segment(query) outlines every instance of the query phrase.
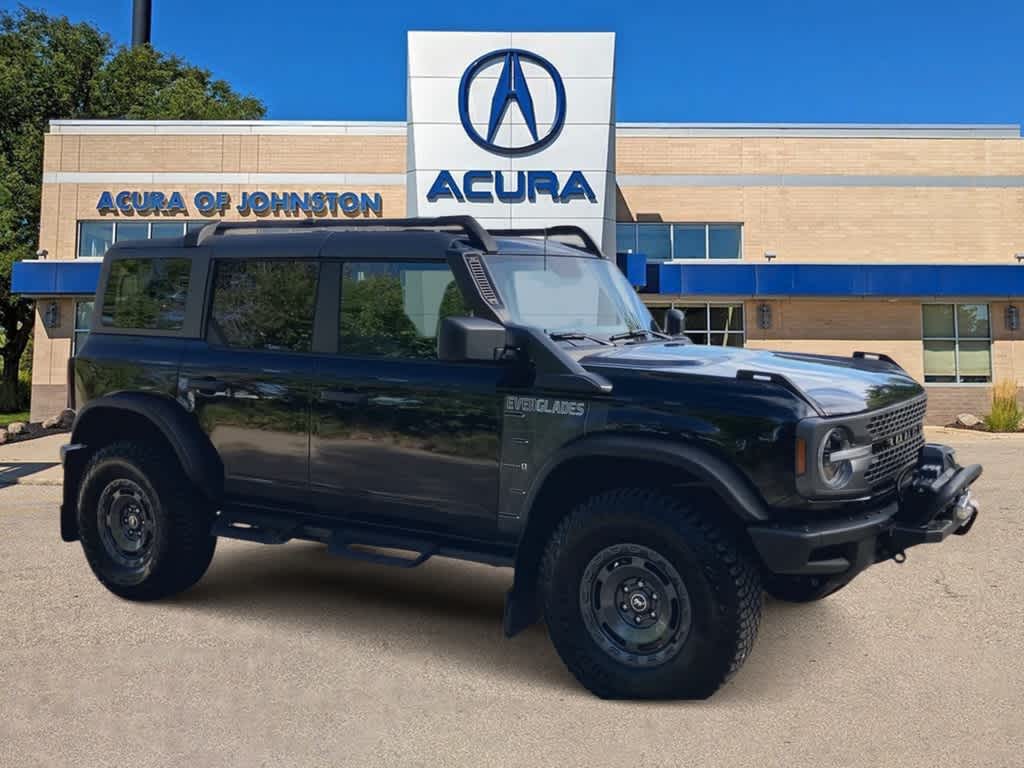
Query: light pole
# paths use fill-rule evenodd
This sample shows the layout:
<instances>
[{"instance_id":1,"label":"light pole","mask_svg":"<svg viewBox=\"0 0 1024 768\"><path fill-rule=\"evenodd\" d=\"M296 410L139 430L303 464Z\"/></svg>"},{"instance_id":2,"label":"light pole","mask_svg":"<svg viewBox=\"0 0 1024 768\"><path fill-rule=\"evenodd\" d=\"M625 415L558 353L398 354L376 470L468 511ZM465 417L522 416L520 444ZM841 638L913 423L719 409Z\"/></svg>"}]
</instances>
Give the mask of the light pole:
<instances>
[{"instance_id":1,"label":"light pole","mask_svg":"<svg viewBox=\"0 0 1024 768\"><path fill-rule=\"evenodd\" d=\"M137 47L151 42L151 28L152 0L133 0L132 27L132 47Z\"/></svg>"}]
</instances>

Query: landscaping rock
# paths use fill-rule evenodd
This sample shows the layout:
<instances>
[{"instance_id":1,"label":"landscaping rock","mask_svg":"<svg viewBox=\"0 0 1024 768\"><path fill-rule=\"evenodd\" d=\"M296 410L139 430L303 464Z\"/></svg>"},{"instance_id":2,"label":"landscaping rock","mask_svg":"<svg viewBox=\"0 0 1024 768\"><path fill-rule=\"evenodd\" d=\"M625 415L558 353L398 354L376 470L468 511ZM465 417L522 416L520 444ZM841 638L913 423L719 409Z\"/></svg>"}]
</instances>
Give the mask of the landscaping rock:
<instances>
[{"instance_id":1,"label":"landscaping rock","mask_svg":"<svg viewBox=\"0 0 1024 768\"><path fill-rule=\"evenodd\" d=\"M71 427L73 423L75 415L74 411L70 409L65 409L60 413L45 420L42 423L42 429L67 429Z\"/></svg>"},{"instance_id":2,"label":"landscaping rock","mask_svg":"<svg viewBox=\"0 0 1024 768\"><path fill-rule=\"evenodd\" d=\"M956 425L963 427L975 427L981 424L982 420L978 417L969 413L962 413L957 415L956 420Z\"/></svg>"},{"instance_id":3,"label":"landscaping rock","mask_svg":"<svg viewBox=\"0 0 1024 768\"><path fill-rule=\"evenodd\" d=\"M20 436L29 434L29 425L24 422L13 422L8 425L7 432L10 437Z\"/></svg>"},{"instance_id":4,"label":"landscaping rock","mask_svg":"<svg viewBox=\"0 0 1024 768\"><path fill-rule=\"evenodd\" d=\"M8 433L6 429L0 429L0 445L4 444L9 441Z\"/></svg>"}]
</instances>

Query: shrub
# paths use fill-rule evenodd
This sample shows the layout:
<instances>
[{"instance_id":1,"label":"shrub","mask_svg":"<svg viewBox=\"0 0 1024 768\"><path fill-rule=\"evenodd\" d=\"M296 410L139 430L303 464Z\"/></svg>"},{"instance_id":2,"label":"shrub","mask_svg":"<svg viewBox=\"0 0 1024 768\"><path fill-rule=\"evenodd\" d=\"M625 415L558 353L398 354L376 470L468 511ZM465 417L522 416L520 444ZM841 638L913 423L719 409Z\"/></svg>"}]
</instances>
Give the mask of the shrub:
<instances>
[{"instance_id":1,"label":"shrub","mask_svg":"<svg viewBox=\"0 0 1024 768\"><path fill-rule=\"evenodd\" d=\"M989 415L984 420L989 429L995 432L1015 432L1019 430L1024 413L1017 399L1017 387L1015 381L1005 379L994 384L992 396L992 409Z\"/></svg>"}]
</instances>

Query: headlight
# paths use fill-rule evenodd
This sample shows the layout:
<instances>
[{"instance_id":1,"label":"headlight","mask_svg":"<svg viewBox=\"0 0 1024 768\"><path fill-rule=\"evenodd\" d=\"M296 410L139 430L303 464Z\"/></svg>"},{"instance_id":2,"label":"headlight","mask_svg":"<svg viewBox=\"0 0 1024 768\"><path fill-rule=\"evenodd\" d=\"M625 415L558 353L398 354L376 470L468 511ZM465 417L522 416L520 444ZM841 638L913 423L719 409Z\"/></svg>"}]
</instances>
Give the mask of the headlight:
<instances>
[{"instance_id":1,"label":"headlight","mask_svg":"<svg viewBox=\"0 0 1024 768\"><path fill-rule=\"evenodd\" d=\"M847 430L841 427L829 429L820 443L819 454L819 475L824 484L831 490L839 490L848 484L853 475L853 469L850 455L852 444L851 436Z\"/></svg>"}]
</instances>

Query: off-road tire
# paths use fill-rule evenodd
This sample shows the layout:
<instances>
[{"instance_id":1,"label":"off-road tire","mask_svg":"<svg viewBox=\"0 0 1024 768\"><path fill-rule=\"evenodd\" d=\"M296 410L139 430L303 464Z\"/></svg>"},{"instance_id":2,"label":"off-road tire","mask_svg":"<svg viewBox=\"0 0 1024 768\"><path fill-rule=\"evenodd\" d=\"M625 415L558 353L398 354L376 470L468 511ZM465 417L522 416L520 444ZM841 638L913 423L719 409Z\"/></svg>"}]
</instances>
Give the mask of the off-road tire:
<instances>
[{"instance_id":1,"label":"off-road tire","mask_svg":"<svg viewBox=\"0 0 1024 768\"><path fill-rule=\"evenodd\" d=\"M543 557L540 574L544 615L553 644L567 667L586 688L603 698L662 699L709 697L738 670L750 653L758 631L762 602L760 573L743 542L721 521L726 512L709 499L690 503L658 491L639 489L618 489L595 495L572 510L553 532ZM648 667L625 663L599 646L584 620L580 588L589 562L607 548L628 543L650 549L676 570L686 588L692 614L688 634L672 655Z\"/></svg>"},{"instance_id":2,"label":"off-road tire","mask_svg":"<svg viewBox=\"0 0 1024 768\"><path fill-rule=\"evenodd\" d=\"M764 591L774 599L782 602L797 603L808 603L821 600L834 594L847 585L844 581L839 583L822 577L796 576L780 574L764 574L762 580Z\"/></svg>"},{"instance_id":3,"label":"off-road tire","mask_svg":"<svg viewBox=\"0 0 1024 768\"><path fill-rule=\"evenodd\" d=\"M217 538L211 534L213 511L210 505L191 485L174 456L156 446L144 442L122 441L98 450L84 471L78 499L78 524L82 546L88 562L98 580L109 590L122 598L141 601L156 600L179 593L195 584L207 570L214 553ZM152 526L152 544L145 561L133 568L121 565L101 539L100 498L118 483L128 484L142 492Z\"/></svg>"}]
</instances>

